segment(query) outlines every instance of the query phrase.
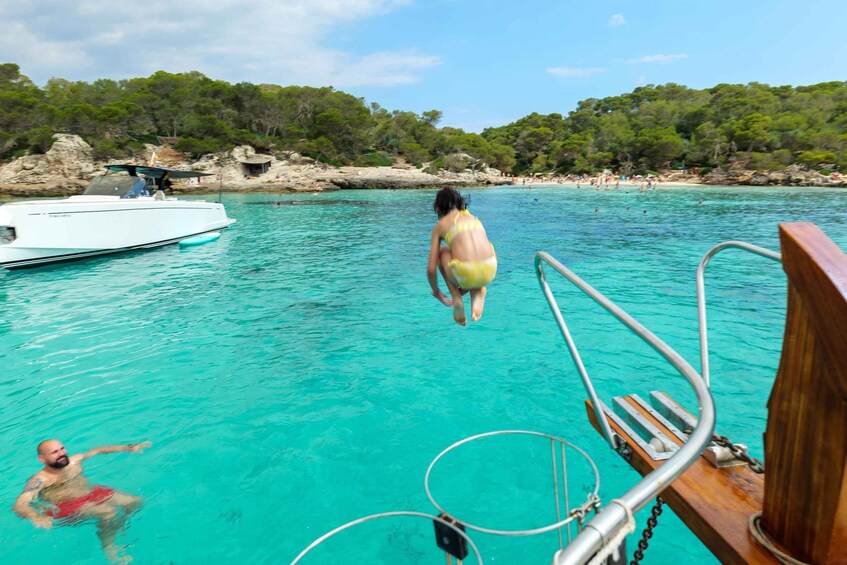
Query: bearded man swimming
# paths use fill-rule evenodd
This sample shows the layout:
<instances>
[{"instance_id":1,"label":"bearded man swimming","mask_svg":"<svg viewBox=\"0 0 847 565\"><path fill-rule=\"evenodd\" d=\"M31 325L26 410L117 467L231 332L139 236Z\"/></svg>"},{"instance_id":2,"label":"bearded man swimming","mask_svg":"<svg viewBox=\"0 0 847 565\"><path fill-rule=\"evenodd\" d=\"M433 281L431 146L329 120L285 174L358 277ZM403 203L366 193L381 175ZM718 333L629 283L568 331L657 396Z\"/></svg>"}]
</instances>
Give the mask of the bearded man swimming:
<instances>
[{"instance_id":1,"label":"bearded man swimming","mask_svg":"<svg viewBox=\"0 0 847 565\"><path fill-rule=\"evenodd\" d=\"M151 442L98 447L77 455L69 456L61 441L52 439L43 441L37 445L38 458L45 466L30 478L12 509L22 518L29 519L38 528L50 529L56 520L60 523L75 523L88 519L96 520L98 536L107 558L114 563L128 563L132 558L118 555L119 547L115 545L116 532L121 529L131 513L141 505L143 499L100 485L91 486L83 475L82 461L98 454L121 452L139 452L150 446Z\"/></svg>"}]
</instances>

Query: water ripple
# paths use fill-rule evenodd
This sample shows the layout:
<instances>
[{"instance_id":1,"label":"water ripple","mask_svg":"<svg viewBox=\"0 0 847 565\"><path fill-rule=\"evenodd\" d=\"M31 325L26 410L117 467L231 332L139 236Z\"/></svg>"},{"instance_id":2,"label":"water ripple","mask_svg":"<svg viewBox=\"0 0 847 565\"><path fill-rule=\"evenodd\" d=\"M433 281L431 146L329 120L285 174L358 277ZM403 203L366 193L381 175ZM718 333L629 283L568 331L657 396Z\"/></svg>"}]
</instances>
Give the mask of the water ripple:
<instances>
[{"instance_id":1,"label":"water ripple","mask_svg":"<svg viewBox=\"0 0 847 565\"><path fill-rule=\"evenodd\" d=\"M337 195L287 195L285 206L252 206L274 200L270 195L228 195L224 204L239 222L213 244L183 249L173 247L0 275L2 442L9 462L0 472L9 505L26 478L39 467L32 449L40 438L58 436L75 453L100 444L151 439L155 446L144 453L96 457L86 468L92 479L146 497L147 503L126 532L137 562L276 562L288 560L318 535L354 517L392 509L431 510L422 492L421 477L431 458L447 445L470 434L494 429L527 428L561 435L588 449L604 470L604 499L618 494L637 479L603 444L585 420L581 385L537 285L532 264L535 250L545 249L613 299L698 366L694 272L702 254L719 241L738 239L778 249L777 223L791 218L815 221L844 247L847 225L839 191L684 188L651 192L598 192L561 188L472 190L471 210L482 218L501 263L481 323L463 329L430 297L424 274L434 191L346 191ZM714 259L707 277L713 390L718 404L718 429L761 453L766 398L778 363L786 284L779 266L731 251ZM687 386L657 355L560 278L549 277L601 397L662 389L694 408ZM57 529L50 542L8 512L0 515L9 563L54 559L56 548L85 562L101 559L91 527ZM491 491L472 508L483 521L507 524L534 523L550 509L547 488L524 476L513 490ZM339 545L349 559L388 563L376 539L410 547L404 558L417 559L429 549L415 529L388 523ZM675 518L669 517L650 550L652 560L707 562L713 558ZM488 557L506 563L549 562L535 540L480 540ZM481 457L446 468L462 487L473 490L475 480L506 481Z\"/></svg>"}]
</instances>

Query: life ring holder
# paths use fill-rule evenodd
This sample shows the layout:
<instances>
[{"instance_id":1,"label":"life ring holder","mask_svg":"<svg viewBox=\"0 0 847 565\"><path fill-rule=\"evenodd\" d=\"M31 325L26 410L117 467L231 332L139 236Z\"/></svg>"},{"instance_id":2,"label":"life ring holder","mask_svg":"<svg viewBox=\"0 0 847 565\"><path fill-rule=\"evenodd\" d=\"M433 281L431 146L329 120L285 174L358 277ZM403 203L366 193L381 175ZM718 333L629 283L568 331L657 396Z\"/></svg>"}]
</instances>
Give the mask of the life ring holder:
<instances>
[{"instance_id":1,"label":"life ring holder","mask_svg":"<svg viewBox=\"0 0 847 565\"><path fill-rule=\"evenodd\" d=\"M504 536L529 536L544 533L561 528L576 520L582 521L587 513L599 509L600 505L599 491L600 487L600 477L598 467L585 451L571 443L561 438L541 432L522 430L502 430L478 434L459 441L446 448L433 459L426 472L424 483L426 494L432 505L442 513L450 516L468 528L483 533ZM558 480L556 473L556 444L559 444L564 473L565 499L568 516L563 519L559 519L554 523L536 528L521 530L502 530L484 527L479 525L470 523L444 508L437 502L430 489L430 477L436 465L444 456L462 446L471 442L495 436L503 435L527 435L550 439L551 444L553 461L553 474L556 494L557 512L557 518L561 518L559 505ZM593 491L587 495L585 503L571 510L568 498L566 458L564 454L566 448L572 449L584 458L590 466L595 478Z\"/></svg>"},{"instance_id":2,"label":"life ring holder","mask_svg":"<svg viewBox=\"0 0 847 565\"><path fill-rule=\"evenodd\" d=\"M484 565L480 552L474 543L466 533L454 523L439 516L435 516L413 511L394 511L375 514L356 519L349 522L338 527L316 539L296 556L290 565L295 565L300 563L301 559L323 542L339 533L362 523L384 518L401 517L414 517L423 518L437 522L451 529L463 539L474 554L478 565Z\"/></svg>"}]
</instances>

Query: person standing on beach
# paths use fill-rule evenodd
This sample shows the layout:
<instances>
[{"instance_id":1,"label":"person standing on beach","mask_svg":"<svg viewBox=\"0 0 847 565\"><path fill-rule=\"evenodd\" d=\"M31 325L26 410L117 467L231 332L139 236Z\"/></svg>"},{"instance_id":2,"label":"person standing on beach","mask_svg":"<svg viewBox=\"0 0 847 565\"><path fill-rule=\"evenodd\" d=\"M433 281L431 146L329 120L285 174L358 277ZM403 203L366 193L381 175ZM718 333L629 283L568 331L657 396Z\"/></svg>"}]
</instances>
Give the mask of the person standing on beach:
<instances>
[{"instance_id":1,"label":"person standing on beach","mask_svg":"<svg viewBox=\"0 0 847 565\"><path fill-rule=\"evenodd\" d=\"M30 478L12 509L21 518L28 519L38 528L50 529L56 520L60 520L65 524L75 524L83 520L92 519L97 521L97 532L104 552L111 563L130 563L131 556L118 556L119 547L115 545L116 533L122 528L132 512L141 505L143 499L100 485L90 486L83 474L82 461L98 454L121 452L139 452L150 446L150 442L100 447L69 457L62 443L54 438L40 442L37 447L38 459L44 464L43 468ZM34 502L40 511L33 507Z\"/></svg>"},{"instance_id":2,"label":"person standing on beach","mask_svg":"<svg viewBox=\"0 0 847 565\"><path fill-rule=\"evenodd\" d=\"M452 306L454 320L462 326L466 326L466 315L464 310L463 295L469 292L471 296L472 320L477 321L482 317L487 290L486 286L496 277L497 259L493 246L489 241L481 221L467 210L467 201L455 189L445 188L437 193L433 207L439 219L432 231L431 245L426 272L433 296L446 306ZM451 296L447 297L438 287L437 270L441 272ZM446 245L441 245L442 239Z\"/></svg>"}]
</instances>

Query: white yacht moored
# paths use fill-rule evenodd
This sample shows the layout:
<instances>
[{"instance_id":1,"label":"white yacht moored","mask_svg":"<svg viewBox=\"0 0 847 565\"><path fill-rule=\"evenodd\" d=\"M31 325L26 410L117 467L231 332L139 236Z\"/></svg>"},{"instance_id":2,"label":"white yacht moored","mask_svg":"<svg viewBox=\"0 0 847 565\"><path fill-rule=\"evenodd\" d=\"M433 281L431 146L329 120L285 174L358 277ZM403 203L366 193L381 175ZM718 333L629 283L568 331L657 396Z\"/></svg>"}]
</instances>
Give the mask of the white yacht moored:
<instances>
[{"instance_id":1,"label":"white yacht moored","mask_svg":"<svg viewBox=\"0 0 847 565\"><path fill-rule=\"evenodd\" d=\"M185 238L225 229L237 221L228 217L221 203L166 198L163 189L169 187L171 179L194 178L209 175L201 172L131 165L109 165L107 174L95 178L83 194L60 200L34 200L8 203L0 207L0 266L10 269L44 264L130 250L155 247L177 242Z\"/></svg>"}]
</instances>

